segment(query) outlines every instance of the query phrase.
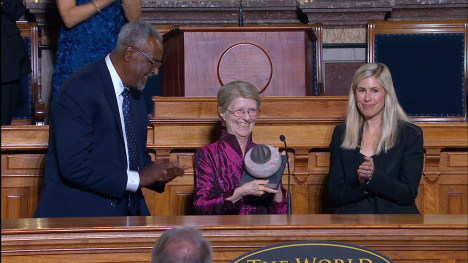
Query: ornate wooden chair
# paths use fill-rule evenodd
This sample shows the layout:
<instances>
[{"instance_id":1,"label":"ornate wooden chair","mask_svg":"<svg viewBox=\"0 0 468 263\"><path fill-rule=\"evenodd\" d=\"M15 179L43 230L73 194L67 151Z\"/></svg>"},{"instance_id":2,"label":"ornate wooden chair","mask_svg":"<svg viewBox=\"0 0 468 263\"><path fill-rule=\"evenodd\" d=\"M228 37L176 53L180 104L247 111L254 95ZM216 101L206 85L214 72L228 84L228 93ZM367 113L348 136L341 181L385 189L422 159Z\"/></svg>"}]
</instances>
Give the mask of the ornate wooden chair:
<instances>
[{"instance_id":1,"label":"ornate wooden chair","mask_svg":"<svg viewBox=\"0 0 468 263\"><path fill-rule=\"evenodd\" d=\"M390 69L399 101L409 116L418 121L457 122L466 122L466 91L468 70L467 65L467 30L468 20L451 20L449 21L369 21L368 28L368 62L381 62L386 64Z\"/></svg>"},{"instance_id":2,"label":"ornate wooden chair","mask_svg":"<svg viewBox=\"0 0 468 263\"><path fill-rule=\"evenodd\" d=\"M317 95L324 96L324 87L323 64L323 27L322 23L316 23L314 24L310 24L310 28L311 27L315 33L317 39L314 43L313 52L313 67L314 81L313 85L314 89L314 95L317 96Z\"/></svg>"},{"instance_id":3,"label":"ornate wooden chair","mask_svg":"<svg viewBox=\"0 0 468 263\"><path fill-rule=\"evenodd\" d=\"M45 105L42 100L40 89L40 85L38 81L38 28L35 22L30 23L18 22L17 24L21 31L21 35L28 50L30 57L32 72L27 75L23 76L18 104L12 121L12 125L30 125L34 124L43 126L45 117Z\"/></svg>"}]
</instances>

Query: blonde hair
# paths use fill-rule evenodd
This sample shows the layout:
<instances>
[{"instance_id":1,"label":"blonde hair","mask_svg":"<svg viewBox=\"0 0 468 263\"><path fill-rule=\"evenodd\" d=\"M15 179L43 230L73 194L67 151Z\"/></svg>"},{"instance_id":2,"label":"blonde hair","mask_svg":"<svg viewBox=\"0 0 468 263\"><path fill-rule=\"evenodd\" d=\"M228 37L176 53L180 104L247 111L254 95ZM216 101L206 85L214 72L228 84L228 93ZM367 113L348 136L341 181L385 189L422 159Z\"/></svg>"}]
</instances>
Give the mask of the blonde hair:
<instances>
[{"instance_id":1,"label":"blonde hair","mask_svg":"<svg viewBox=\"0 0 468 263\"><path fill-rule=\"evenodd\" d=\"M257 103L257 108L260 107L261 101L259 93L257 88L252 84L248 82L242 81L233 81L221 87L217 94L218 108L219 106L220 110L218 110L218 115L222 122L223 126L225 126L225 120L221 117L220 112L224 113L229 106L235 99L240 97L255 100Z\"/></svg>"},{"instance_id":2,"label":"blonde hair","mask_svg":"<svg viewBox=\"0 0 468 263\"><path fill-rule=\"evenodd\" d=\"M355 149L360 146L358 145L364 121L363 115L357 107L355 95L359 83L363 80L369 77L374 77L385 90L385 105L382 113L382 117L380 129L377 135L376 142L374 146L375 154L378 154L382 151L386 152L394 146L398 137L397 131L399 122L410 122L406 114L400 105L396 96L390 71L386 65L382 63L370 63L362 66L355 73L350 89L347 112L345 137L341 147L345 149Z\"/></svg>"}]
</instances>

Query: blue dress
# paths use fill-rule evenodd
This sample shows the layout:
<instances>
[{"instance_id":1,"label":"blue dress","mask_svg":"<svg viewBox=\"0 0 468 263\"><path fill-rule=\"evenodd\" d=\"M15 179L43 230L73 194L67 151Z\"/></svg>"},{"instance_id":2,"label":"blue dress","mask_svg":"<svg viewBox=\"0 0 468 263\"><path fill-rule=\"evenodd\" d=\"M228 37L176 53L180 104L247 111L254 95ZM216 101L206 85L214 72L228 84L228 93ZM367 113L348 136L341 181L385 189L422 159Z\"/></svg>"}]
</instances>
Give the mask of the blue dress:
<instances>
[{"instance_id":1,"label":"blue dress","mask_svg":"<svg viewBox=\"0 0 468 263\"><path fill-rule=\"evenodd\" d=\"M112 51L116 44L117 38L120 31L126 21L121 5L121 0L116 1L85 21L70 29L62 25L58 41L57 57L55 62L53 76L53 86L52 95L54 98L62 82L71 74L81 67L94 61L106 55ZM89 3L89 0L76 0L76 5L81 5Z\"/></svg>"}]
</instances>

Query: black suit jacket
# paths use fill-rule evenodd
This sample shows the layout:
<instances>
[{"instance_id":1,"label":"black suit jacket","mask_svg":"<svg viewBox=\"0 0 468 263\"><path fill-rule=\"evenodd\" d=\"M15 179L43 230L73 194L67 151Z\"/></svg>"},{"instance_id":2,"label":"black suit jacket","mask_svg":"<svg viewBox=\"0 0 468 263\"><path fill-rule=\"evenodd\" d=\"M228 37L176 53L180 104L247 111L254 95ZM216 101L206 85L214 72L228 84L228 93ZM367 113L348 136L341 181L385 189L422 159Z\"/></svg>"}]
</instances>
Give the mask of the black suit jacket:
<instances>
[{"instance_id":1,"label":"black suit jacket","mask_svg":"<svg viewBox=\"0 0 468 263\"><path fill-rule=\"evenodd\" d=\"M422 174L424 158L423 135L421 128L411 123L401 123L398 128L398 143L388 151L373 156L375 170L372 179L366 184L360 185L357 173L358 167L365 161L359 149L347 150L340 147L344 139L346 124L339 125L335 128L330 146L330 172L328 186L328 193L330 198L338 207L334 213L355 214L398 214L419 213L415 203Z\"/></svg>"},{"instance_id":2,"label":"black suit jacket","mask_svg":"<svg viewBox=\"0 0 468 263\"><path fill-rule=\"evenodd\" d=\"M20 33L20 30L16 24L16 22L24 13L26 9L22 0L2 0L1 9L1 82L6 83L15 80L19 80L22 76L24 74L31 72L31 67L28 53Z\"/></svg>"},{"instance_id":3,"label":"black suit jacket","mask_svg":"<svg viewBox=\"0 0 468 263\"><path fill-rule=\"evenodd\" d=\"M111 77L104 58L83 67L69 77L62 85L52 103L49 136L49 146L46 161L42 191L37 209L34 217L123 216L127 215L127 194L126 190L127 176L127 161L123 134L117 101ZM138 140L139 165L140 170L151 162L146 145L147 133L147 115L142 93L134 89L130 89L130 103ZM140 188L138 191L141 215L150 215ZM164 189L163 183L157 190L161 193Z\"/></svg>"}]
</instances>

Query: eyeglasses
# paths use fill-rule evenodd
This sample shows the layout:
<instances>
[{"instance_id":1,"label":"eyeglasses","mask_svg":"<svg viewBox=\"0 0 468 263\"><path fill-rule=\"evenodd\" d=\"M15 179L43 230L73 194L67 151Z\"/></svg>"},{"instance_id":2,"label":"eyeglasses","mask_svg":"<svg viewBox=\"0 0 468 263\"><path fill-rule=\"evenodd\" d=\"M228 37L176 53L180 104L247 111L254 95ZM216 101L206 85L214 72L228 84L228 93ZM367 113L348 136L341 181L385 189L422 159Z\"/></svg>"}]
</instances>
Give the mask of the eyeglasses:
<instances>
[{"instance_id":1,"label":"eyeglasses","mask_svg":"<svg viewBox=\"0 0 468 263\"><path fill-rule=\"evenodd\" d=\"M247 113L252 117L256 117L258 113L261 110L257 109L253 109L245 110L240 109L238 110L232 111L228 109L225 109L229 112L228 113L232 114L237 117L243 117L245 113Z\"/></svg>"},{"instance_id":2,"label":"eyeglasses","mask_svg":"<svg viewBox=\"0 0 468 263\"><path fill-rule=\"evenodd\" d=\"M160 67L163 64L159 61L153 61L151 58L138 48L134 46L131 46L139 52L151 62L151 64L152 64L150 69L151 71Z\"/></svg>"}]
</instances>

